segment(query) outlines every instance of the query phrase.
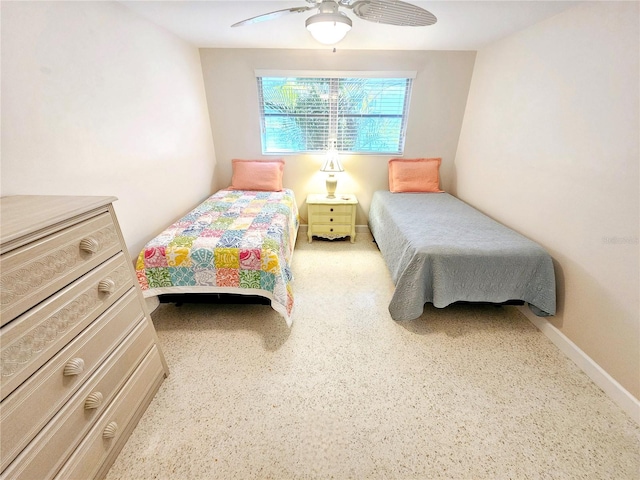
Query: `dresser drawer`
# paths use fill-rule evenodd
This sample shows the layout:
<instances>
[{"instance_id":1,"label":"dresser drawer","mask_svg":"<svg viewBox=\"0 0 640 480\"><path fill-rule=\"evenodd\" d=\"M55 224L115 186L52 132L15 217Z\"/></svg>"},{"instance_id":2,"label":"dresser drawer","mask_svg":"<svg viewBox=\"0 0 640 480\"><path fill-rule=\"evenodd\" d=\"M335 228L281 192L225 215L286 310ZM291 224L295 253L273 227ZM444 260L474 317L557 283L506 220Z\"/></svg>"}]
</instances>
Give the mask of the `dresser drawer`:
<instances>
[{"instance_id":1,"label":"dresser drawer","mask_svg":"<svg viewBox=\"0 0 640 480\"><path fill-rule=\"evenodd\" d=\"M0 333L2 337L0 365L0 383L2 399L8 395L118 299L133 286L133 280L124 254L120 253L114 257L1 329Z\"/></svg>"},{"instance_id":2,"label":"dresser drawer","mask_svg":"<svg viewBox=\"0 0 640 480\"><path fill-rule=\"evenodd\" d=\"M116 397L121 388L153 346L154 340L152 324L144 318L128 337L96 372L60 410L57 414L9 466L0 477L4 479L43 479L53 477L63 464L71 455L95 422L103 412L111 411L110 402ZM133 399L125 405L134 411L134 406L145 394L139 391L146 385L140 378L142 384L128 387L136 392ZM154 346L160 371L159 376L162 376L162 366ZM125 419L121 425L127 424Z\"/></svg>"},{"instance_id":3,"label":"dresser drawer","mask_svg":"<svg viewBox=\"0 0 640 480\"><path fill-rule=\"evenodd\" d=\"M104 213L96 217L4 254L0 259L1 284L0 301L0 326L5 324L57 291L75 279L81 276L121 250L120 243L116 228L109 213Z\"/></svg>"},{"instance_id":4,"label":"dresser drawer","mask_svg":"<svg viewBox=\"0 0 640 480\"><path fill-rule=\"evenodd\" d=\"M129 292L78 336L73 342L68 345L25 382L0 404L0 429L2 433L0 440L0 472L6 467L69 399L82 384L105 360L144 315L135 291L132 287ZM65 375L65 367L77 359L81 359L84 365L83 371L75 375Z\"/></svg>"},{"instance_id":5,"label":"dresser drawer","mask_svg":"<svg viewBox=\"0 0 640 480\"><path fill-rule=\"evenodd\" d=\"M312 229L313 235L320 235L325 234L330 236L335 235L341 235L347 236L351 234L352 229L351 225L337 225L317 224L313 224Z\"/></svg>"},{"instance_id":6,"label":"dresser drawer","mask_svg":"<svg viewBox=\"0 0 640 480\"><path fill-rule=\"evenodd\" d=\"M163 367L158 349L154 346L102 417L97 422L73 455L56 476L55 479L92 479L106 474L104 465L110 465L111 461L123 446L130 433L154 395L163 379Z\"/></svg>"}]
</instances>

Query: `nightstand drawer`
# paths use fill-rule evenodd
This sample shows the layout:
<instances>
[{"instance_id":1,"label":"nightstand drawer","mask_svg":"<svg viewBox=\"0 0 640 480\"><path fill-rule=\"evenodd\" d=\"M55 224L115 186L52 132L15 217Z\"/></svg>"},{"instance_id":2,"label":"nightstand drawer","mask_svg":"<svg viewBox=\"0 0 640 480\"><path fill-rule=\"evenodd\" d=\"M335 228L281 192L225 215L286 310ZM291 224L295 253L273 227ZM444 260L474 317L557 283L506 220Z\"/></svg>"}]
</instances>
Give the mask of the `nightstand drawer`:
<instances>
[{"instance_id":1,"label":"nightstand drawer","mask_svg":"<svg viewBox=\"0 0 640 480\"><path fill-rule=\"evenodd\" d=\"M322 214L318 215L313 215L313 224L345 224L350 226L352 219L351 215L331 215Z\"/></svg>"},{"instance_id":2,"label":"nightstand drawer","mask_svg":"<svg viewBox=\"0 0 640 480\"><path fill-rule=\"evenodd\" d=\"M338 235L342 234L346 236L351 234L352 228L350 224L344 225L336 224L338 225L324 224L313 224L313 235L321 235L325 234L330 235Z\"/></svg>"},{"instance_id":3,"label":"nightstand drawer","mask_svg":"<svg viewBox=\"0 0 640 480\"><path fill-rule=\"evenodd\" d=\"M328 215L333 214L344 214L349 215L352 213L354 206L352 205L342 205L320 204L313 204L308 206L310 207L312 213L318 215L324 214Z\"/></svg>"},{"instance_id":4,"label":"nightstand drawer","mask_svg":"<svg viewBox=\"0 0 640 480\"><path fill-rule=\"evenodd\" d=\"M121 250L116 228L109 213L104 213L95 218L66 229L61 232L2 255L0 262L2 288L1 297L1 325L5 324L80 276L84 274Z\"/></svg>"}]
</instances>

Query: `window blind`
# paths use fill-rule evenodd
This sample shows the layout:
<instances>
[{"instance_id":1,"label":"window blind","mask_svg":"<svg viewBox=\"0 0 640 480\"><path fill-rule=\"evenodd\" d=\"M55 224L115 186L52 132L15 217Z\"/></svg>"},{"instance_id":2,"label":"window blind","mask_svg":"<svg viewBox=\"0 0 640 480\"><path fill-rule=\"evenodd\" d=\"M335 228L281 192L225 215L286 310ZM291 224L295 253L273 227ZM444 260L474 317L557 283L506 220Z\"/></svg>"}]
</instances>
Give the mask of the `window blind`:
<instances>
[{"instance_id":1,"label":"window blind","mask_svg":"<svg viewBox=\"0 0 640 480\"><path fill-rule=\"evenodd\" d=\"M257 76L258 85L263 153L268 154L303 153L323 152L328 148L329 140L335 139L337 150L344 153L377 154L403 154L407 118L412 82L410 78L332 77Z\"/></svg>"}]
</instances>

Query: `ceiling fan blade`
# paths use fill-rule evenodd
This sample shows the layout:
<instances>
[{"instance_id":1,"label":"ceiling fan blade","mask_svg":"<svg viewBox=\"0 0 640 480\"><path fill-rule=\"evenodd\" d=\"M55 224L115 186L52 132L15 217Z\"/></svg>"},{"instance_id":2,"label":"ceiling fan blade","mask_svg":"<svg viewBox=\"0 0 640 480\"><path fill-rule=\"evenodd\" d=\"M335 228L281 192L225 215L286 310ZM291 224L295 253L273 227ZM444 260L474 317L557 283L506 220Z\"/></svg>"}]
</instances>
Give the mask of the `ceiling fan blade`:
<instances>
[{"instance_id":1,"label":"ceiling fan blade","mask_svg":"<svg viewBox=\"0 0 640 480\"><path fill-rule=\"evenodd\" d=\"M292 13L301 13L317 7L313 6L307 7L296 7L279 10L249 18L231 25L231 27L236 27L245 25L258 23L264 21L269 20Z\"/></svg>"},{"instance_id":2,"label":"ceiling fan blade","mask_svg":"<svg viewBox=\"0 0 640 480\"><path fill-rule=\"evenodd\" d=\"M342 5L352 9L355 14L362 19L378 23L402 26L428 26L436 23L437 19L432 13L420 7L398 0L358 0L350 6Z\"/></svg>"}]
</instances>

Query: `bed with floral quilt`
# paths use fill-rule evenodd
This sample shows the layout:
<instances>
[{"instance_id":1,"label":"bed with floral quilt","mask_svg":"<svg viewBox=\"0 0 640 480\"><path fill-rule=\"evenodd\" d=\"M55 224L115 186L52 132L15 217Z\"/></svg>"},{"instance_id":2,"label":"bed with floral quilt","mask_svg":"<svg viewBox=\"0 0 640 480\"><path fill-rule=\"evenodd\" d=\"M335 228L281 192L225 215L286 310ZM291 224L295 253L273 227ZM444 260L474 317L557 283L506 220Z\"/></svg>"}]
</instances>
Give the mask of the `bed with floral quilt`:
<instances>
[{"instance_id":1,"label":"bed with floral quilt","mask_svg":"<svg viewBox=\"0 0 640 480\"><path fill-rule=\"evenodd\" d=\"M298 210L294 195L290 188L275 192L222 189L211 196L148 243L138 257L136 264L137 278L145 297L173 294L207 293L252 295L268 298L273 309L283 316L288 325L292 323L291 316L294 305L292 282L291 262L299 223Z\"/></svg>"}]
</instances>

